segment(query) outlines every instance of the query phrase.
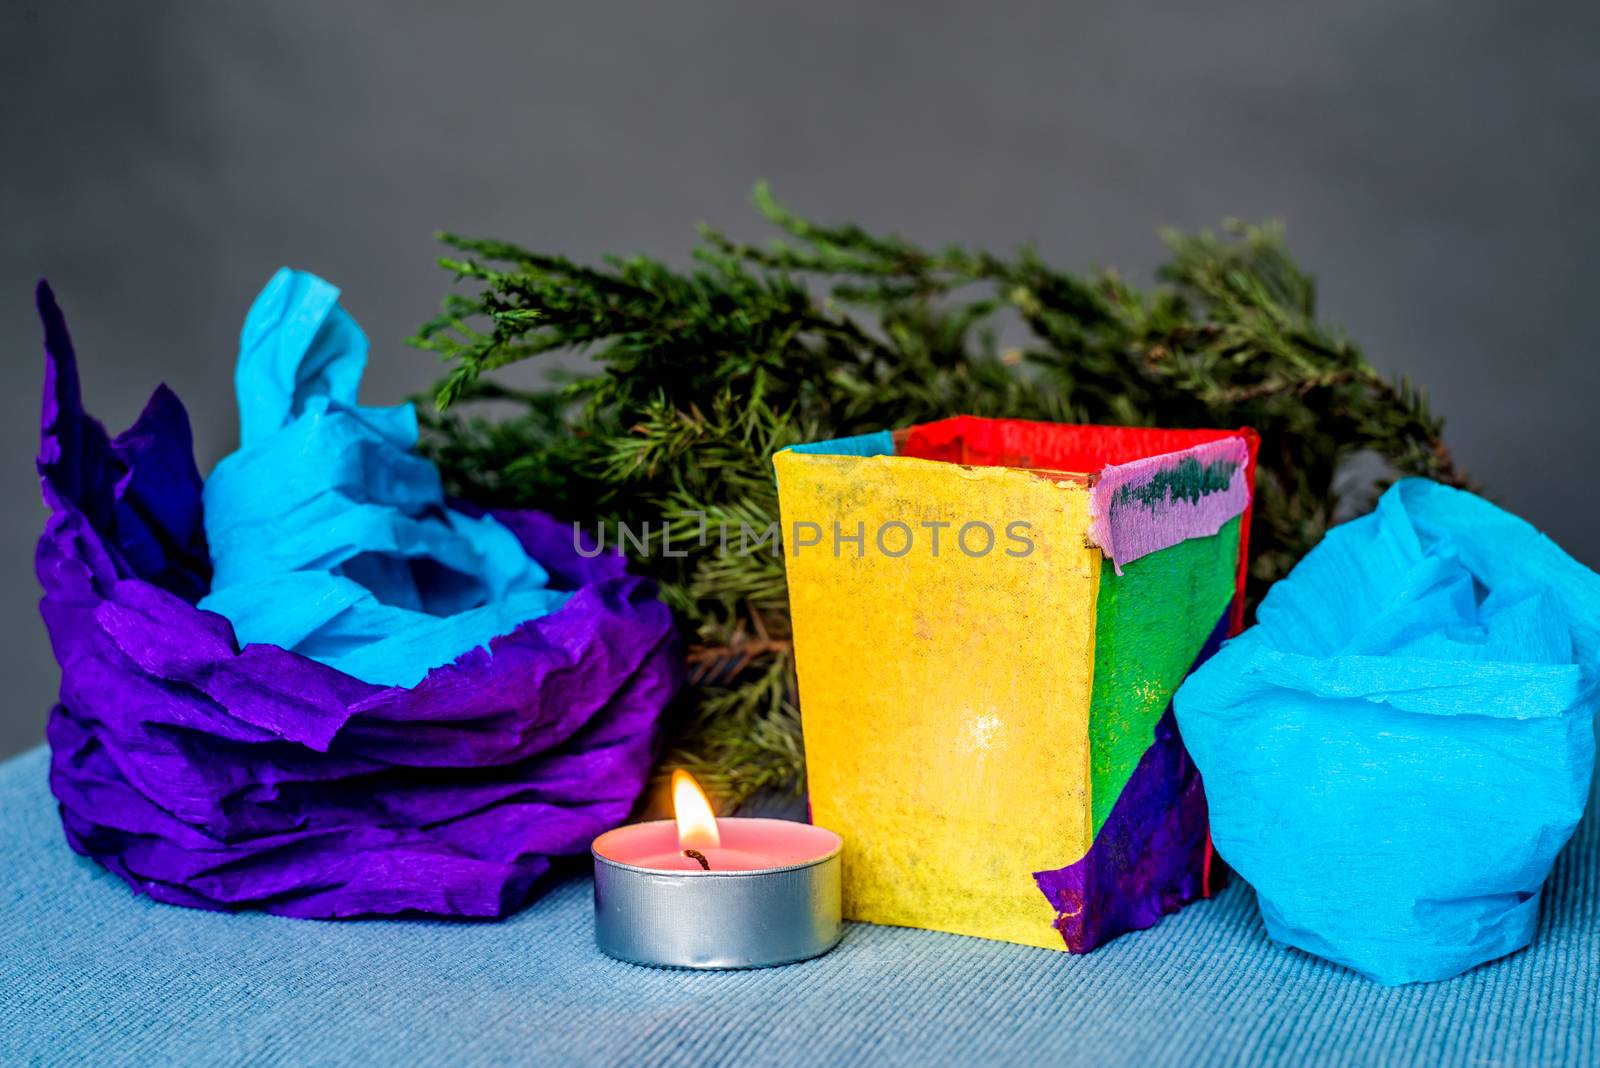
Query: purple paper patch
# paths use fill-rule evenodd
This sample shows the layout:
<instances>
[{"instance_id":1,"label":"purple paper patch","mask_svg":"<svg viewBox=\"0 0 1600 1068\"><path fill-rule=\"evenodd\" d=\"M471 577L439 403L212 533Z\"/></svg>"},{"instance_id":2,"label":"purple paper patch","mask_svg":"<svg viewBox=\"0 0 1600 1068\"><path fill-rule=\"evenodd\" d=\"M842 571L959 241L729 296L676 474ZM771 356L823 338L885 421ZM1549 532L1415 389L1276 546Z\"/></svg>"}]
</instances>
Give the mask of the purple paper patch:
<instances>
[{"instance_id":1,"label":"purple paper patch","mask_svg":"<svg viewBox=\"0 0 1600 1068\"><path fill-rule=\"evenodd\" d=\"M1146 928L1206 893L1208 812L1199 772L1184 749L1170 704L1154 729L1154 740L1140 760L1086 854L1069 867L1033 873L1037 884L1056 913L1055 925L1071 952L1087 952L1124 933ZM1218 650L1228 631L1229 615L1223 615L1196 659L1196 668Z\"/></svg>"}]
</instances>

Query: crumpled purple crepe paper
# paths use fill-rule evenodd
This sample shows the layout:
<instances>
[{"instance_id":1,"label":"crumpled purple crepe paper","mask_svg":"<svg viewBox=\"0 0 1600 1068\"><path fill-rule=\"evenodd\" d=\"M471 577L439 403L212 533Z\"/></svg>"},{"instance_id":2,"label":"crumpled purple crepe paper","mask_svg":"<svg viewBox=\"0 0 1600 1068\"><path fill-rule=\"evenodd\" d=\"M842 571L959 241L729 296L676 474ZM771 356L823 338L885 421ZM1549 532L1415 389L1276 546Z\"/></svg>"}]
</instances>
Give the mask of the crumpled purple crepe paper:
<instances>
[{"instance_id":1,"label":"crumpled purple crepe paper","mask_svg":"<svg viewBox=\"0 0 1600 1068\"><path fill-rule=\"evenodd\" d=\"M157 900L206 909L257 908L282 915L323 918L411 913L467 917L501 917L523 904L554 856L583 854L594 836L626 819L649 777L661 711L681 680L681 652L670 613L614 553L586 559L573 549L570 527L533 512L494 513L551 573L552 585L576 591L568 605L433 670L414 688L374 686L273 645L238 647L226 618L193 607L210 582L198 476L186 412L172 391L160 386L133 427L113 440L82 408L75 360L65 323L47 285L37 294L45 331L46 368L39 471L49 518L36 552L37 573L45 592L41 608L62 673L61 699L50 716L51 778L69 843Z\"/></svg>"}]
</instances>

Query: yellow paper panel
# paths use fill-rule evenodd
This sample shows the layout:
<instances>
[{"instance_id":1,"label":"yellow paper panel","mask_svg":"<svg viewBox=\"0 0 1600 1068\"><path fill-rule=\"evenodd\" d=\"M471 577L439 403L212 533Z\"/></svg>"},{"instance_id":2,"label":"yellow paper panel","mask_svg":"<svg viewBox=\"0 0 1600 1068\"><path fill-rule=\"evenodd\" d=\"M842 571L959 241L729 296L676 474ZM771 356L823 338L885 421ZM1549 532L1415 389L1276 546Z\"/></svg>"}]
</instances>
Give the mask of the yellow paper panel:
<instances>
[{"instance_id":1,"label":"yellow paper panel","mask_svg":"<svg viewBox=\"0 0 1600 1068\"><path fill-rule=\"evenodd\" d=\"M1050 909L1030 873L1080 859L1090 844L1087 723L1092 680L1094 617L1100 553L1087 545L1088 497L1085 487L1006 468L977 468L899 457L839 457L782 453L777 460L813 819L845 837L845 907L848 916L1063 949ZM952 540L960 525L983 521L996 531L996 548L981 558L964 555ZM918 539L905 557L888 558L874 542L879 525L896 519L909 525ZM1025 559L1007 555L1006 523L1029 521L1034 549ZM823 542L794 551L795 523L818 523ZM864 556L846 542L834 556L833 523L846 535L865 525ZM935 559L923 522L948 521ZM900 550L905 538L897 529L886 534L888 549ZM985 540L974 530L968 546L979 550Z\"/></svg>"}]
</instances>

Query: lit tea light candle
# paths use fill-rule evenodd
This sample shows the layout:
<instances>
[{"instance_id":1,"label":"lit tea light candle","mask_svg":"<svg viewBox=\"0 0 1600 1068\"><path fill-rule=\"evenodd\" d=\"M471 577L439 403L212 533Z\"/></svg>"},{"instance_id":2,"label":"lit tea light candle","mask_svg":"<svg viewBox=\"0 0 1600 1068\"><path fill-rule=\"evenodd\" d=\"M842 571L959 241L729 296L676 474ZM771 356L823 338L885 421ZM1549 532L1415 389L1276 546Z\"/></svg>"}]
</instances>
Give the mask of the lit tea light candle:
<instances>
[{"instance_id":1,"label":"lit tea light candle","mask_svg":"<svg viewBox=\"0 0 1600 1068\"><path fill-rule=\"evenodd\" d=\"M787 820L755 818L717 818L699 785L684 771L673 774L674 819L630 825L605 833L594 840L596 937L600 950L613 957L638 964L707 969L771 966L806 959L830 950L840 938L840 837L823 828Z\"/></svg>"}]
</instances>

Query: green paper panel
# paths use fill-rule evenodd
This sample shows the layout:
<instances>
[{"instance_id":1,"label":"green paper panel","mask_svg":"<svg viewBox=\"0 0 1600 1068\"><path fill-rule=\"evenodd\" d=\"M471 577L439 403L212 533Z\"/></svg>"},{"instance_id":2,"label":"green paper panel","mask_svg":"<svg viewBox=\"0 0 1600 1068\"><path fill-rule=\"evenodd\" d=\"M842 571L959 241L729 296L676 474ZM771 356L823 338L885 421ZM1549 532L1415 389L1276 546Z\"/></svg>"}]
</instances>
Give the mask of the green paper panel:
<instances>
[{"instance_id":1,"label":"green paper panel","mask_svg":"<svg viewBox=\"0 0 1600 1068\"><path fill-rule=\"evenodd\" d=\"M1109 559L1102 561L1096 615L1094 675L1089 722L1092 830L1097 835L1139 760L1154 738L1154 727L1235 593L1240 521L1236 516L1211 537L1193 538L1125 564L1120 576Z\"/></svg>"}]
</instances>

